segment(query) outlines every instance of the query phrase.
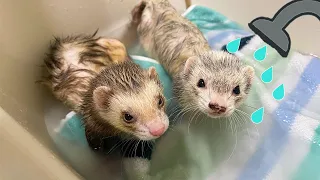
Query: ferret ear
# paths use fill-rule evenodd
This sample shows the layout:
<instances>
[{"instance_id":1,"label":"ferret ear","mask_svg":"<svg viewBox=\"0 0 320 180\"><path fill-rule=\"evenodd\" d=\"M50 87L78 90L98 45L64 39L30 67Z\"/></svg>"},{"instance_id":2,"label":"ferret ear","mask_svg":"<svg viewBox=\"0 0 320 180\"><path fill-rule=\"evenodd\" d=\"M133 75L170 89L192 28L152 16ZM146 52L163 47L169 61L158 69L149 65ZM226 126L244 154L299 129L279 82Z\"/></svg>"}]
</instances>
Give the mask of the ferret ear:
<instances>
[{"instance_id":1,"label":"ferret ear","mask_svg":"<svg viewBox=\"0 0 320 180\"><path fill-rule=\"evenodd\" d=\"M184 74L186 74L190 72L191 67L195 62L196 61L198 60L198 57L194 56L190 57L189 57L186 62L184 66Z\"/></svg>"},{"instance_id":2,"label":"ferret ear","mask_svg":"<svg viewBox=\"0 0 320 180\"><path fill-rule=\"evenodd\" d=\"M107 106L108 100L111 94L111 89L109 87L105 86L99 86L101 87L97 87L93 92L93 99L94 103L98 109L105 109Z\"/></svg>"},{"instance_id":3,"label":"ferret ear","mask_svg":"<svg viewBox=\"0 0 320 180\"><path fill-rule=\"evenodd\" d=\"M155 79L158 78L158 75L155 67L151 66L148 70L148 75L151 79Z\"/></svg>"},{"instance_id":4,"label":"ferret ear","mask_svg":"<svg viewBox=\"0 0 320 180\"><path fill-rule=\"evenodd\" d=\"M253 78L254 80L255 71L253 67L249 66L245 66L243 69L243 72L246 78L247 78L248 84L252 84Z\"/></svg>"}]
</instances>

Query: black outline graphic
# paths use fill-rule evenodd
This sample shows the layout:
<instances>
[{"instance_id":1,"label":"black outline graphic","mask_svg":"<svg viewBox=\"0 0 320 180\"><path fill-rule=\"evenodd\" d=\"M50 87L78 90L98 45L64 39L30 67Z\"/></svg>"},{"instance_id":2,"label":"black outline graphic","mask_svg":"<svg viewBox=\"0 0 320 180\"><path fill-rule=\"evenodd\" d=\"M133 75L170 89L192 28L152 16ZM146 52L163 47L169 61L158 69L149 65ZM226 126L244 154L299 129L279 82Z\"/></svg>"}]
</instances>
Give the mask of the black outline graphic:
<instances>
[{"instance_id":1,"label":"black outline graphic","mask_svg":"<svg viewBox=\"0 0 320 180\"><path fill-rule=\"evenodd\" d=\"M260 17L256 18L253 20L248 24L249 28L253 31L265 42L275 49L276 49L279 54L283 57L287 57L289 52L291 48L291 41L290 36L286 30L285 29L286 27L296 19L301 16L306 15L311 15L316 17L319 21L320 23L320 0L295 0L290 2L285 5L279 10L276 13L272 19L265 17ZM266 20L274 24L276 24L275 22L279 21L278 17L288 12L290 9L293 13L289 16L293 16L288 19L281 19L282 21L286 21L285 24L277 24L276 28L279 28L279 31L283 31L286 36L288 41L288 45L287 49L282 47L275 42L272 38L265 34L263 28L262 30L255 26L254 23L261 20ZM314 9L310 9L310 4L316 6L316 8L313 7ZM296 11L292 11L292 7L297 9ZM299 12L299 9L304 9L304 11ZM299 3L298 7L292 5L297 5L296 3ZM316 13L314 10L315 9L316 9ZM281 17L282 18L285 16ZM281 25L282 27L279 26Z\"/></svg>"}]
</instances>

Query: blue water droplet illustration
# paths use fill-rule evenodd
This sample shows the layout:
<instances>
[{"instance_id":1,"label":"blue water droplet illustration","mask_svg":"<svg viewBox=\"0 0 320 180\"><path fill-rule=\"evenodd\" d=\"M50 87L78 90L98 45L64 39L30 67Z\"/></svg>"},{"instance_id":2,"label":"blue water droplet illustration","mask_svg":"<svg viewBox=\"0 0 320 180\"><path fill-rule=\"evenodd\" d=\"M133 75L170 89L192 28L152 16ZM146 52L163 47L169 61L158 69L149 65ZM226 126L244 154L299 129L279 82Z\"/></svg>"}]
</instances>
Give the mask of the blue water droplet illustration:
<instances>
[{"instance_id":1,"label":"blue water droplet illustration","mask_svg":"<svg viewBox=\"0 0 320 180\"><path fill-rule=\"evenodd\" d=\"M251 114L251 121L256 124L258 124L262 122L263 121L264 111L264 107L262 107L260 108Z\"/></svg>"},{"instance_id":2,"label":"blue water droplet illustration","mask_svg":"<svg viewBox=\"0 0 320 180\"><path fill-rule=\"evenodd\" d=\"M229 53L235 53L239 50L240 42L241 38L237 38L239 39L236 39L232 41L227 44L226 48Z\"/></svg>"},{"instance_id":3,"label":"blue water droplet illustration","mask_svg":"<svg viewBox=\"0 0 320 180\"><path fill-rule=\"evenodd\" d=\"M273 77L273 67L268 68L266 71L263 72L261 76L261 80L265 83L270 83L272 81Z\"/></svg>"},{"instance_id":4,"label":"blue water droplet illustration","mask_svg":"<svg viewBox=\"0 0 320 180\"><path fill-rule=\"evenodd\" d=\"M268 47L264 46L261 48L257 49L254 53L254 58L258 61L263 61L266 57L267 48Z\"/></svg>"},{"instance_id":5,"label":"blue water droplet illustration","mask_svg":"<svg viewBox=\"0 0 320 180\"><path fill-rule=\"evenodd\" d=\"M273 92L273 96L276 100L280 100L284 98L285 94L285 91L284 84L282 84L276 88Z\"/></svg>"}]
</instances>

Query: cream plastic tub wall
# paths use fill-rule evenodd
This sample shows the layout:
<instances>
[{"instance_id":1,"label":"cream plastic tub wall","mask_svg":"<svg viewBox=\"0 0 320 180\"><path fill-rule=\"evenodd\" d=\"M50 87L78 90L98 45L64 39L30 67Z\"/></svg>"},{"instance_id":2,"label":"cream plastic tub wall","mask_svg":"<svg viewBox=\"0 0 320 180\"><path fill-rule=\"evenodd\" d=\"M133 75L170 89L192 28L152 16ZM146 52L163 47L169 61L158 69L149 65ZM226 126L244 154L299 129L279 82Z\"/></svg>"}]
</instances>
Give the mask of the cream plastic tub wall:
<instances>
[{"instance_id":1,"label":"cream plastic tub wall","mask_svg":"<svg viewBox=\"0 0 320 180\"><path fill-rule=\"evenodd\" d=\"M80 33L91 33L100 28L99 34L121 39L124 25L129 21L130 11L137 1L129 0L97 0L93 1L79 0L31 0L27 1L9 0L0 0L0 121L0 179L10 180L14 179L83 179L79 174L84 173L73 170L58 152L48 133L45 123L45 119L48 108L54 108L54 104L47 104L55 101L48 91L34 82L40 78L42 73L40 68L44 54L53 35L64 35ZM201 4L212 8L245 26L253 19L259 16L270 17L288 1L273 0L269 1L263 0L192 0L192 4ZM298 19L287 28L292 40L292 48L315 54L320 55L319 43L320 31L320 25L314 17L303 17ZM185 9L185 0L173 0L172 4L182 13ZM122 40L126 43L133 39ZM99 174L91 173L98 178ZM104 178L109 179L106 172ZM61 113L61 118L66 114ZM62 108L61 112L67 112Z\"/></svg>"}]
</instances>

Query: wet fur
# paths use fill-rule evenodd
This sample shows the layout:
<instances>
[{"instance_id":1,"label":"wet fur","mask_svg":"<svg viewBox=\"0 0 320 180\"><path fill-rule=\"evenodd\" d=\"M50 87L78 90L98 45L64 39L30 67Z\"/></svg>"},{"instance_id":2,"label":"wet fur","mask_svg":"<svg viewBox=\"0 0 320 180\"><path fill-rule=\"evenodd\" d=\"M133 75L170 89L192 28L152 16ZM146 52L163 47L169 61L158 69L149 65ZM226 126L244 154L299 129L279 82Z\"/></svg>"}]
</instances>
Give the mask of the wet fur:
<instances>
[{"instance_id":1,"label":"wet fur","mask_svg":"<svg viewBox=\"0 0 320 180\"><path fill-rule=\"evenodd\" d=\"M82 103L83 93L87 91L91 79L97 75L100 71L102 69L114 63L119 63L127 60L127 54L124 45L119 42L111 43L107 43L108 39L101 37L95 37L96 32L92 35L84 35L70 36L62 38L56 37L51 44L48 52L44 61L48 77L43 78L41 82L50 88L55 97L77 112L79 111L79 107Z\"/></svg>"},{"instance_id":2,"label":"wet fur","mask_svg":"<svg viewBox=\"0 0 320 180\"><path fill-rule=\"evenodd\" d=\"M72 109L83 116L83 123L89 145L94 149L101 146L102 138L110 136L118 136L124 139L129 138L135 138L136 129L135 125L123 123L123 117L120 117L122 109L121 105L115 107L110 105L111 101L116 99L123 103L133 103L126 106L135 109L136 113L144 112L138 117L141 123L147 123L154 118L155 112L159 111L164 112L156 115L157 117L165 119L164 108L158 109L157 106L157 97L163 97L161 84L154 68L152 71L143 69L132 61L127 55L124 45L118 41L99 37L79 35L62 38L56 38L52 44L45 60L45 64L49 75L42 80L52 91L57 98L66 104ZM94 91L99 87L109 87L113 91L107 94L102 93L98 96L99 101L103 101L103 109L98 109L93 97ZM130 102L131 99L138 101L137 97L142 94L145 99L139 100L143 102ZM150 108L135 108L138 106L144 106L147 104ZM125 100L127 96L130 97L129 101ZM106 113L111 112L112 118ZM100 113L105 113L103 117ZM120 125L122 128L115 127ZM157 108L156 111L151 108Z\"/></svg>"},{"instance_id":3,"label":"wet fur","mask_svg":"<svg viewBox=\"0 0 320 180\"><path fill-rule=\"evenodd\" d=\"M199 107L199 101L204 98L199 96L199 89L197 89L197 81L201 78L207 78L210 82L210 89L219 94L231 95L234 99L235 106L239 106L246 97L249 92L253 77L253 68L244 66L238 57L221 51L212 51L206 39L196 25L180 15L168 0L142 0L132 11L132 23L137 26L137 31L141 43L150 56L156 59L160 62L173 78L174 95L178 98L180 104L184 107ZM236 97L232 95L232 90L236 85L240 85L242 93ZM188 65L188 72L184 72L187 60L192 57L196 57L196 60Z\"/></svg>"},{"instance_id":4,"label":"wet fur","mask_svg":"<svg viewBox=\"0 0 320 180\"><path fill-rule=\"evenodd\" d=\"M180 72L184 64L189 57L211 51L210 47L203 35L195 25L177 13L176 9L166 0L142 0L132 11L132 16L133 18L132 23L137 25L137 31L140 38L140 41L146 51L154 58L160 61L167 71L173 76Z\"/></svg>"}]
</instances>

